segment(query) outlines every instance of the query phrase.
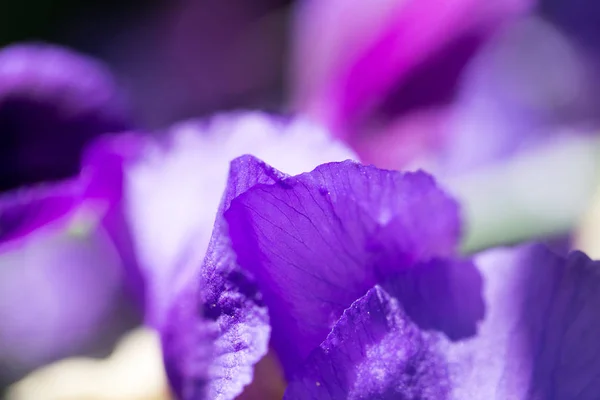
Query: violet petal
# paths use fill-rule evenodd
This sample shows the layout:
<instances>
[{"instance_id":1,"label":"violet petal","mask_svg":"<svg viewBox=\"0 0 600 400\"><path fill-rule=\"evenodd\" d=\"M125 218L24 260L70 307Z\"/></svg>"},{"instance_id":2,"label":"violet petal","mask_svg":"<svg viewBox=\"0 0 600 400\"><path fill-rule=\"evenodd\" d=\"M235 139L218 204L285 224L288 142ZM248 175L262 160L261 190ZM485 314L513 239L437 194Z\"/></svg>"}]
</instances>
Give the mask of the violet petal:
<instances>
[{"instance_id":1,"label":"violet petal","mask_svg":"<svg viewBox=\"0 0 600 400\"><path fill-rule=\"evenodd\" d=\"M400 398L499 400L508 398L522 400L555 398L560 399L595 399L600 388L597 377L600 370L598 358L597 333L600 319L596 315L600 299L600 264L577 251L566 257L559 256L540 245L527 245L513 249L495 249L477 256L476 262L484 280L484 294L487 311L477 334L454 341L447 340L447 336L412 319L424 313L437 312L426 304L431 301L425 296L402 296L411 283L400 287L392 285L390 295L376 287L346 310L325 341L311 355L289 385L285 398L335 399ZM418 313L403 310L410 304ZM471 290L467 279L464 290Z\"/></svg>"},{"instance_id":2,"label":"violet petal","mask_svg":"<svg viewBox=\"0 0 600 400\"><path fill-rule=\"evenodd\" d=\"M435 330L444 333L449 339L456 341L471 337L477 333L477 324L485 317L485 306L482 295L483 283L481 275L473 262L466 260L436 259L428 262L419 264L413 268L400 272L381 284L389 293L400 301L407 315L423 330Z\"/></svg>"},{"instance_id":3,"label":"violet petal","mask_svg":"<svg viewBox=\"0 0 600 400\"><path fill-rule=\"evenodd\" d=\"M448 399L451 391L448 369L443 356L436 348L438 337L434 334L425 333L407 317L399 302L379 286L375 286L346 310L329 335L319 348L312 353L301 372L291 381L286 391L284 399L288 400L299 399L379 399L383 400L402 399L441 400Z\"/></svg>"},{"instance_id":4,"label":"violet petal","mask_svg":"<svg viewBox=\"0 0 600 400\"><path fill-rule=\"evenodd\" d=\"M181 291L169 309L165 323L161 330L166 368L173 389L181 399L233 399L252 381L254 365L267 353L270 333L268 313L255 284L249 275L238 267L235 255L231 248L222 211L229 207L231 200L256 184L269 184L281 180L284 175L251 156L244 156L232 161L227 187L215 223L213 234L201 268L189 278L187 287ZM193 257L186 262L195 262Z\"/></svg>"},{"instance_id":5,"label":"violet petal","mask_svg":"<svg viewBox=\"0 0 600 400\"><path fill-rule=\"evenodd\" d=\"M475 260L484 279L484 295L486 303L486 316L476 336L448 348L445 355L453 366L454 398L482 399L595 399L600 391L600 381L596 378L600 372L600 362L597 335L600 324L597 311L600 303L600 264L579 252L572 253L567 257L556 255L541 245L527 245L512 249L495 249L477 256Z\"/></svg>"},{"instance_id":6,"label":"violet petal","mask_svg":"<svg viewBox=\"0 0 600 400\"><path fill-rule=\"evenodd\" d=\"M459 221L457 204L438 189L431 177L421 172L404 174L348 162L323 164L311 172L287 179L272 185L257 185L234 200L225 215L229 225L231 239L240 264L256 277L269 309L273 331L272 343L289 375L324 339L334 323L348 306L375 284L421 261L453 254L459 237Z\"/></svg>"}]
</instances>

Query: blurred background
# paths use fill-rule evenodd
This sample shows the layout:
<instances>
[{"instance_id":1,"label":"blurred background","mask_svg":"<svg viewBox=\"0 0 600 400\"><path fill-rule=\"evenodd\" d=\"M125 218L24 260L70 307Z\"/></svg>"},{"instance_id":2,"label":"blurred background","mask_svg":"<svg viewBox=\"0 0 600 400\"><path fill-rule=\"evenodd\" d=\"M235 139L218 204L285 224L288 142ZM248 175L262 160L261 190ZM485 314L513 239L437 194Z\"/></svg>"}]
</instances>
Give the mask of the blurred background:
<instances>
[{"instance_id":1,"label":"blurred background","mask_svg":"<svg viewBox=\"0 0 600 400\"><path fill-rule=\"evenodd\" d=\"M284 66L287 58L288 14L291 1L281 0L259 0L248 2L236 0L214 1L166 1L156 0L98 1L82 2L67 0L31 0L20 2L5 2L0 10L0 45L24 41L42 41L64 45L107 62L131 97L135 114L139 122L148 127L162 127L174 121L220 110L259 107L277 109L283 100Z\"/></svg>"},{"instance_id":2,"label":"blurred background","mask_svg":"<svg viewBox=\"0 0 600 400\"><path fill-rule=\"evenodd\" d=\"M490 0L480 5L468 0L430 1L422 8L417 1L387 0L371 5L345 0L87 0L25 0L0 3L0 46L6 48L26 41L57 44L101 62L113 75L129 116L109 129L157 133L179 121L231 110L262 110L275 113L297 113L321 123L354 150L362 161L392 169L424 168L432 172L463 204L467 226L463 250L468 254L495 245L539 238L562 252L581 247L593 257L599 256L600 184L600 73L600 4L592 0ZM20 312L20 298L42 296L55 273L31 272L38 278L34 285L14 271L26 266L1 246L12 238L11 228L23 221L6 218L7 206L0 213L0 387L3 391L38 368L72 356L112 357L101 365L76 360L31 378L40 392L34 392L26 381L18 399L83 399L76 389L69 395L49 395L66 381L117 388L123 393L107 394L100 390L89 399L168 399L156 338L148 331L137 331L115 348L124 333L139 325L143 316L127 290L114 283L122 278L107 279L112 317L94 339L40 358L20 359L10 352L12 335L27 335L27 325L5 334L1 324ZM26 186L75 176L88 136L76 139L49 128L51 122L30 123L39 114L23 113L2 73L10 70L0 59L0 187L5 197ZM21 165L23 149L37 148L33 154L47 163L35 168ZM56 315L63 315L70 302L62 299ZM114 252L111 246L101 248L104 255ZM100 278L86 275L86 283ZM44 338L54 342L59 335ZM32 318L23 310L23 319Z\"/></svg>"}]
</instances>

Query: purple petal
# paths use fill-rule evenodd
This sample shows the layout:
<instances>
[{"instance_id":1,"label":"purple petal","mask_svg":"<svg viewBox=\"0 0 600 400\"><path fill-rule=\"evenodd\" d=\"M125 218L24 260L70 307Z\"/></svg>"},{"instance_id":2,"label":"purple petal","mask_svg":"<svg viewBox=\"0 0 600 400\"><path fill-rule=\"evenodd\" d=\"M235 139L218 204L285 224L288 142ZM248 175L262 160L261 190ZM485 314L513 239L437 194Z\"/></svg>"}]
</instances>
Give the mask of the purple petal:
<instances>
[{"instance_id":1,"label":"purple petal","mask_svg":"<svg viewBox=\"0 0 600 400\"><path fill-rule=\"evenodd\" d=\"M103 218L103 226L109 234L122 259L127 287L137 304L138 308L146 310L146 280L140 268L132 234L132 230L126 219L124 195L126 177L125 172L127 164L139 156L148 138L143 135L134 133L124 133L119 135L109 135L93 140L84 153L83 167L79 179L85 185L84 196L86 200L106 204L107 208Z\"/></svg>"},{"instance_id":2,"label":"purple petal","mask_svg":"<svg viewBox=\"0 0 600 400\"><path fill-rule=\"evenodd\" d=\"M600 303L600 263L591 261L583 253L575 252L565 258L557 255L540 245L530 245L512 249L492 250L476 257L476 262L484 278L484 293L487 311L478 335L449 348L446 358L454 364L455 398L484 399L543 399L547 398L566 399L595 399L600 390L600 381L596 378L600 372L600 362L597 335L600 323L597 311Z\"/></svg>"},{"instance_id":3,"label":"purple petal","mask_svg":"<svg viewBox=\"0 0 600 400\"><path fill-rule=\"evenodd\" d=\"M21 44L0 49L0 191L26 184L48 180L56 180L76 175L79 169L82 149L91 138L104 133L120 131L130 126L129 117L114 81L107 69L97 61L57 46L41 44Z\"/></svg>"},{"instance_id":4,"label":"purple petal","mask_svg":"<svg viewBox=\"0 0 600 400\"><path fill-rule=\"evenodd\" d=\"M592 261L582 253L576 252L564 258L539 245L530 245L514 249L493 250L478 256L476 262L484 280L484 294L487 310L478 334L448 342L446 335L433 332L428 326L416 321L423 313L436 315L436 310L426 305L432 301L427 297L404 296L403 291L410 293L413 282L397 277L406 283L402 286L392 286L391 297L376 287L346 310L327 338L310 357L288 387L286 398L373 398L486 399L595 399L600 388L597 377L600 372L598 357L597 332L600 325L597 310L600 299L600 263ZM478 291L459 276L456 283L463 283L465 291ZM430 291L440 301L445 295ZM456 309L455 316L460 316L461 307ZM411 305L412 311L403 311Z\"/></svg>"},{"instance_id":5,"label":"purple petal","mask_svg":"<svg viewBox=\"0 0 600 400\"><path fill-rule=\"evenodd\" d=\"M184 258L191 257L201 260L205 255L222 193L225 190L230 160L245 154L257 155L284 171L292 173L305 172L324 162L353 158L353 154L342 145L333 141L323 129L306 121L267 115L262 113L234 113L217 116L205 121L188 121L172 127L160 141L144 140L137 155L125 162L123 198L126 218L132 230L134 246L139 258L143 274L148 280L148 323L155 325L160 323L173 294L186 285L190 275L196 273L199 264L184 263Z\"/></svg>"},{"instance_id":6,"label":"purple petal","mask_svg":"<svg viewBox=\"0 0 600 400\"><path fill-rule=\"evenodd\" d=\"M443 355L436 349L438 340L435 334L425 333L407 317L400 303L379 286L375 286L346 310L329 335L319 348L312 353L301 372L291 381L284 396L285 400L300 399L420 399L440 400L449 399L451 390L448 369Z\"/></svg>"},{"instance_id":7,"label":"purple petal","mask_svg":"<svg viewBox=\"0 0 600 400\"><path fill-rule=\"evenodd\" d=\"M238 267L227 233L227 225L223 218L223 210L228 208L232 199L257 184L270 184L281 180L284 175L251 156L245 156L232 161L227 187L217 217L208 250L200 268L196 268L193 274L188 277L187 286L170 306L165 323L161 330L166 368L172 387L181 399L233 399L252 381L254 365L267 353L270 333L268 313L255 284L248 274ZM193 257L186 262L191 263L198 262Z\"/></svg>"},{"instance_id":8,"label":"purple petal","mask_svg":"<svg viewBox=\"0 0 600 400\"><path fill-rule=\"evenodd\" d=\"M382 282L382 286L392 295L400 301L407 315L423 330L435 330L443 333L450 339L455 341L473 336L477 333L477 323L483 319L485 314L485 307L482 295L482 277L472 262L446 259L435 259L394 275L390 280Z\"/></svg>"},{"instance_id":9,"label":"purple petal","mask_svg":"<svg viewBox=\"0 0 600 400\"><path fill-rule=\"evenodd\" d=\"M376 283L421 261L453 254L459 235L459 221L457 205L437 188L432 178L421 172L409 174L382 170L348 161L322 165L312 172L286 179L277 184L256 186L234 200L225 215L229 225L231 239L240 264L256 277L269 309L273 331L273 344L288 374L308 356L323 340L344 309Z\"/></svg>"},{"instance_id":10,"label":"purple petal","mask_svg":"<svg viewBox=\"0 0 600 400\"><path fill-rule=\"evenodd\" d=\"M73 210L81 202L82 188L75 182L64 182L56 185L42 185L34 189L24 189L4 194L0 200L0 243L8 242L27 235L41 227L63 216Z\"/></svg>"},{"instance_id":11,"label":"purple petal","mask_svg":"<svg viewBox=\"0 0 600 400\"><path fill-rule=\"evenodd\" d=\"M98 343L105 341L123 329L125 310L123 306L122 267L118 253L102 226L101 221L106 210L103 204L83 201L81 196L84 191L75 181L59 185L28 189L0 197L0 224L3 234L0 246L0 362L3 373L20 374L41 364L84 351L98 351Z\"/></svg>"}]
</instances>

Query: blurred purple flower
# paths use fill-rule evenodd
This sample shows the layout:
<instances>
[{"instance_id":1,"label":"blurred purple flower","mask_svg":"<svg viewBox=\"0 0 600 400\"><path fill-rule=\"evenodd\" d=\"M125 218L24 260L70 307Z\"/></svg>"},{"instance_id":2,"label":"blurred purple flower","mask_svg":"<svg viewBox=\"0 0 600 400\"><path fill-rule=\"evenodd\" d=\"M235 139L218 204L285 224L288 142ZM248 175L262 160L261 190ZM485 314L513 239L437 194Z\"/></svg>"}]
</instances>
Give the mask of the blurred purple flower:
<instances>
[{"instance_id":1,"label":"blurred purple flower","mask_svg":"<svg viewBox=\"0 0 600 400\"><path fill-rule=\"evenodd\" d=\"M123 261L106 230L105 222L113 218L114 212L107 200L93 194L92 186L85 185L86 178L30 188L4 194L0 199L0 360L4 378L11 379L35 367L63 357L79 353L103 351L129 323L128 319L134 318L131 300L126 292Z\"/></svg>"},{"instance_id":2,"label":"blurred purple flower","mask_svg":"<svg viewBox=\"0 0 600 400\"><path fill-rule=\"evenodd\" d=\"M132 126L124 100L108 70L99 62L61 47L44 44L19 44L0 49L0 190L12 189L23 185L75 176L79 172L82 150L91 138L106 133L120 131Z\"/></svg>"},{"instance_id":3,"label":"blurred purple flower","mask_svg":"<svg viewBox=\"0 0 600 400\"><path fill-rule=\"evenodd\" d=\"M451 168L457 172L533 147L542 141L561 140L560 136L589 133L598 126L600 111L598 104L598 81L594 66L572 41L553 25L538 17L526 17L509 23L476 55L465 69L460 89L456 96L451 115L446 120L445 130L447 137L440 155L445 168Z\"/></svg>"},{"instance_id":4,"label":"blurred purple flower","mask_svg":"<svg viewBox=\"0 0 600 400\"><path fill-rule=\"evenodd\" d=\"M363 161L398 169L417 163L432 165L445 172L465 169L506 155L526 147L540 138L548 137L565 126L586 130L598 114L593 67L573 43L551 25L530 15L535 2L527 0L482 2L459 0L449 2L431 1L380 2L377 6L334 1L324 2L305 0L297 11L292 83L294 107L325 124L354 148Z\"/></svg>"},{"instance_id":5,"label":"blurred purple flower","mask_svg":"<svg viewBox=\"0 0 600 400\"><path fill-rule=\"evenodd\" d=\"M119 171L112 160L90 156L87 163L83 162L83 147L96 136L127 128L130 124L125 106L113 79L104 66L93 60L60 47L42 44L22 44L0 49L0 190L12 189L18 186L35 184L4 193L0 197L0 360L3 378L11 379L37 366L59 358L82 352L96 352L109 345L107 338L121 330L129 317L127 307L133 312L123 283L133 279L126 272L130 261L125 244L126 231L120 234L121 242L115 243L105 228L119 225L119 192Z\"/></svg>"}]
</instances>

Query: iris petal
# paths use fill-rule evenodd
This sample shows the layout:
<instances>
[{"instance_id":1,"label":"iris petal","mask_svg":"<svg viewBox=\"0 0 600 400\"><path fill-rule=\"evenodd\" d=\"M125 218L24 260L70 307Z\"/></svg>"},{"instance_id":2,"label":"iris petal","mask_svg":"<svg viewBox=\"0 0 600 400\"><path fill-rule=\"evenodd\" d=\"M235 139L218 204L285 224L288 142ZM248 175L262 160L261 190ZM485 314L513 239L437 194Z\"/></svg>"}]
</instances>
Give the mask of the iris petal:
<instances>
[{"instance_id":1,"label":"iris petal","mask_svg":"<svg viewBox=\"0 0 600 400\"><path fill-rule=\"evenodd\" d=\"M436 348L438 340L443 340L434 334L426 333L413 323L403 310L400 303L379 286L375 286L346 310L327 338L316 351L311 354L304 368L288 386L284 399L379 399L383 400L402 399L445 400L450 398L451 389L448 369L443 356Z\"/></svg>"},{"instance_id":2,"label":"iris petal","mask_svg":"<svg viewBox=\"0 0 600 400\"><path fill-rule=\"evenodd\" d=\"M452 338L444 328L431 323L445 311L452 310L447 316L463 317L461 312L470 308L465 300L476 299L467 293L479 291L464 274L451 276L454 283L447 287L463 288L447 298L449 303L462 307L447 306L436 300L445 297L447 290L423 292L427 296L413 296L423 285L435 290L441 281L422 282L417 285L410 275L396 276L396 284L386 285L385 291L377 286L347 309L319 348L314 351L293 378L286 392L286 399L306 398L319 399L347 398L352 399L508 399L595 399L600 388L597 377L600 369L596 336L600 322L596 312L600 299L600 264L577 251L566 257L559 256L540 245L527 245L512 249L495 249L475 257L475 261L484 283L485 315L477 331L464 336ZM438 266L425 275L432 277L431 271L444 270ZM436 277L445 277L450 269ZM463 264L459 271L469 271Z\"/></svg>"},{"instance_id":3,"label":"iris petal","mask_svg":"<svg viewBox=\"0 0 600 400\"><path fill-rule=\"evenodd\" d=\"M188 285L171 305L164 325L161 329L166 368L173 388L181 399L232 399L241 393L244 387L252 381L254 365L267 353L270 333L268 312L253 280L245 271L239 268L227 234L227 225L223 218L223 210L229 207L231 200L256 184L272 183L281 180L284 175L251 156L244 156L232 161L227 187L222 201L206 256L201 267L188 281Z\"/></svg>"},{"instance_id":4,"label":"iris petal","mask_svg":"<svg viewBox=\"0 0 600 400\"><path fill-rule=\"evenodd\" d=\"M495 249L477 256L475 260L484 280L484 295L486 303L486 315L477 335L448 349L446 358L454 364L455 398L490 399L536 399L541 398L574 399L595 399L600 388L597 377L600 372L599 349L596 338L600 323L597 311L600 300L600 264L579 252L572 253L567 257L557 256L542 245L527 245L512 249Z\"/></svg>"},{"instance_id":5,"label":"iris petal","mask_svg":"<svg viewBox=\"0 0 600 400\"><path fill-rule=\"evenodd\" d=\"M231 239L240 264L255 276L269 308L273 330L273 345L289 375L324 339L343 311L374 284L419 262L453 254L458 240L459 222L457 204L438 189L431 177L422 172L403 174L348 162L323 164L309 173L286 179L276 184L255 186L234 200L225 215L229 225Z\"/></svg>"}]
</instances>

